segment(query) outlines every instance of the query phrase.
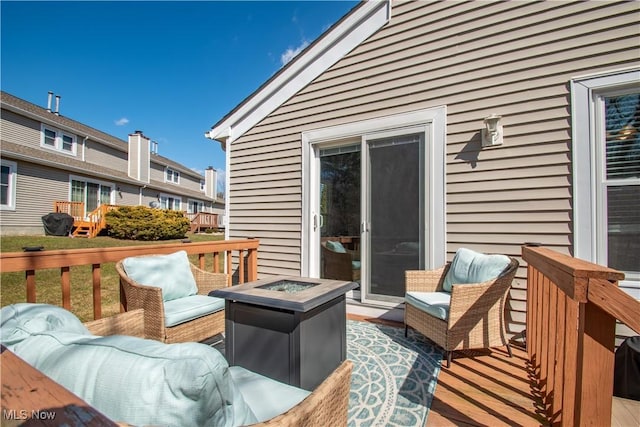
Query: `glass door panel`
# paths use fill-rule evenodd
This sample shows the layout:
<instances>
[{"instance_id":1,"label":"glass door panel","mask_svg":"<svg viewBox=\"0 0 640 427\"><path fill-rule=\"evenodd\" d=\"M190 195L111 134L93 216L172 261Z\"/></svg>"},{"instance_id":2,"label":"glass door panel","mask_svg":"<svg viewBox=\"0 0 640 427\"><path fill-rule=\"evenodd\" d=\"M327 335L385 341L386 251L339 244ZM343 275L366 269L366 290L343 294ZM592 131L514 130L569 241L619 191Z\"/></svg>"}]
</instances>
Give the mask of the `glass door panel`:
<instances>
[{"instance_id":1,"label":"glass door panel","mask_svg":"<svg viewBox=\"0 0 640 427\"><path fill-rule=\"evenodd\" d=\"M367 141L368 153L367 201L368 209L366 221L369 262L370 268L365 298L393 301L405 296L405 270L422 268L424 249L424 196L422 150L421 138L419 133L372 140Z\"/></svg>"},{"instance_id":2,"label":"glass door panel","mask_svg":"<svg viewBox=\"0 0 640 427\"><path fill-rule=\"evenodd\" d=\"M87 213L91 212L98 207L99 197L99 190L100 186L99 184L91 183L90 182L86 184L87 195L86 196L86 207Z\"/></svg>"},{"instance_id":3,"label":"glass door panel","mask_svg":"<svg viewBox=\"0 0 640 427\"><path fill-rule=\"evenodd\" d=\"M361 274L360 249L361 197L361 155L360 144L320 149L320 187L319 191L320 203L320 277L339 280L360 281Z\"/></svg>"}]
</instances>

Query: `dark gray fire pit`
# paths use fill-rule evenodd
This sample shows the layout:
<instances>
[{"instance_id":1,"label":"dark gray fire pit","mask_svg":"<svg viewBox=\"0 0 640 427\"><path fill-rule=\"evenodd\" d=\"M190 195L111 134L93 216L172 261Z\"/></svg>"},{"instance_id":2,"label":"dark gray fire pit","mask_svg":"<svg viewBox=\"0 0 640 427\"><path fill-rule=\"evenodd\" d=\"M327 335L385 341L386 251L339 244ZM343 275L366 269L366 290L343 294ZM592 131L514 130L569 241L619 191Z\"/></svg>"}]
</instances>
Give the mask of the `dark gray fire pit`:
<instances>
[{"instance_id":1,"label":"dark gray fire pit","mask_svg":"<svg viewBox=\"0 0 640 427\"><path fill-rule=\"evenodd\" d=\"M225 309L226 323L225 345L226 357L230 365L238 365L280 381L309 390L315 389L346 357L346 310L345 293L357 287L357 283L332 280L280 276L213 291L210 295L226 299Z\"/></svg>"}]
</instances>

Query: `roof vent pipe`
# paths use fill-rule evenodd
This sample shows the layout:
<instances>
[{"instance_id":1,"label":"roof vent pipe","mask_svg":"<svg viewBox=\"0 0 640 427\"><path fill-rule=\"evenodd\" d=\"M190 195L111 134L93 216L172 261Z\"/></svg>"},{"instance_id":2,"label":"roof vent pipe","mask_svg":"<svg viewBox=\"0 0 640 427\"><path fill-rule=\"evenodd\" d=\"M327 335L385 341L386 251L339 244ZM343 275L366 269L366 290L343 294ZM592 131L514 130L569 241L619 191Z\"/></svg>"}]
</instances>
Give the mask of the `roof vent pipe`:
<instances>
[{"instance_id":1,"label":"roof vent pipe","mask_svg":"<svg viewBox=\"0 0 640 427\"><path fill-rule=\"evenodd\" d=\"M47 110L49 112L51 112L52 97L53 93L52 91L48 91L48 95Z\"/></svg>"},{"instance_id":2,"label":"roof vent pipe","mask_svg":"<svg viewBox=\"0 0 640 427\"><path fill-rule=\"evenodd\" d=\"M60 95L56 95L55 97L56 101L55 108L55 115L59 115L59 109L60 99Z\"/></svg>"}]
</instances>

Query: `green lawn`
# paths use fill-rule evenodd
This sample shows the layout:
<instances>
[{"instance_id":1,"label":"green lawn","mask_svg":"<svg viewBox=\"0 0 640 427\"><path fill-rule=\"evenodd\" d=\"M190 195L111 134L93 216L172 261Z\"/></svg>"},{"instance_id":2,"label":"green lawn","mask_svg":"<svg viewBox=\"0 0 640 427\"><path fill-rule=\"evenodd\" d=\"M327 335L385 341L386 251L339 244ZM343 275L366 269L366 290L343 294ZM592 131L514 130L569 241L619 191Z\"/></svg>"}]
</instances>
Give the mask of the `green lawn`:
<instances>
[{"instance_id":1,"label":"green lawn","mask_svg":"<svg viewBox=\"0 0 640 427\"><path fill-rule=\"evenodd\" d=\"M0 252L21 252L23 247L34 246L44 246L45 250L145 245L172 243L178 243L183 239L158 242L148 242L121 240L105 237L98 237L89 239L49 236L0 236ZM92 294L92 279L90 266L71 267L71 309L81 320L85 321L93 319ZM47 303L62 306L62 300L59 269L36 271L36 298L38 303ZM102 289L102 316L106 317L119 312L119 283L113 262L101 266ZM26 291L24 273L20 272L13 273L1 273L0 278L0 306L21 302L26 302ZM187 237L194 242L224 240L224 235L190 234ZM210 269L212 260L207 258L207 268ZM197 256L192 256L192 260L196 262Z\"/></svg>"}]
</instances>

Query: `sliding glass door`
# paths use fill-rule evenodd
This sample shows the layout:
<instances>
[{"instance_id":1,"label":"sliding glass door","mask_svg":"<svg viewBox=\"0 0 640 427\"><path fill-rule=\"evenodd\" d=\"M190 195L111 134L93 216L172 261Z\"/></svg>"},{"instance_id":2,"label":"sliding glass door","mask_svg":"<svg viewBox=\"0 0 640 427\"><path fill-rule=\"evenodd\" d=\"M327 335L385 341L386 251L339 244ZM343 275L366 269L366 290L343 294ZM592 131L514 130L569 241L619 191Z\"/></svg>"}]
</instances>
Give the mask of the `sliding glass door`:
<instances>
[{"instance_id":1,"label":"sliding glass door","mask_svg":"<svg viewBox=\"0 0 640 427\"><path fill-rule=\"evenodd\" d=\"M424 142L421 133L401 132L367 135L354 142L338 145L320 146L317 151L318 172L316 193L317 213L316 223L319 227L320 278L356 281L361 284L361 300L396 303L404 297L404 270L422 268L424 264L425 227L424 212Z\"/></svg>"}]
</instances>

